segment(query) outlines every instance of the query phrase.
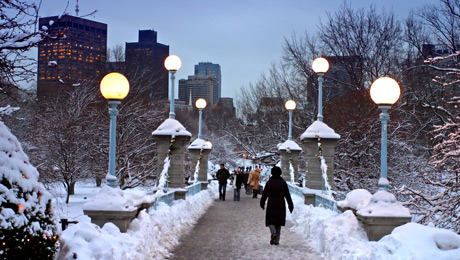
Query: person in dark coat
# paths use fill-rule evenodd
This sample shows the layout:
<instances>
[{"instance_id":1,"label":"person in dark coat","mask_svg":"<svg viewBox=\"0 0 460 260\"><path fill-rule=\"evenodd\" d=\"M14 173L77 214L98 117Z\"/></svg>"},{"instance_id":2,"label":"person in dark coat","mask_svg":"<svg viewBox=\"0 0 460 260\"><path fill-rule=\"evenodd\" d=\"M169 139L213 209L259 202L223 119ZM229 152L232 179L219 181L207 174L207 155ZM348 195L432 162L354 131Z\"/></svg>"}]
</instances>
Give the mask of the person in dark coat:
<instances>
[{"instance_id":1,"label":"person in dark coat","mask_svg":"<svg viewBox=\"0 0 460 260\"><path fill-rule=\"evenodd\" d=\"M272 176L266 184L264 189L260 203L261 208L265 210L265 203L268 198L265 223L267 227L269 227L271 235L270 244L279 245L281 226L285 226L286 212L285 203L285 199L288 204L288 208L292 214L294 207L287 184L281 176L281 169L276 166L272 168L271 173Z\"/></svg>"},{"instance_id":2,"label":"person in dark coat","mask_svg":"<svg viewBox=\"0 0 460 260\"><path fill-rule=\"evenodd\" d=\"M234 190L234 201L240 201L240 192L243 181L243 174L239 168L236 171L234 178L233 184Z\"/></svg>"},{"instance_id":3,"label":"person in dark coat","mask_svg":"<svg viewBox=\"0 0 460 260\"><path fill-rule=\"evenodd\" d=\"M248 183L249 177L249 172L245 171L243 175L243 183L245 188L245 192L247 195L251 195L251 190ZM244 172L244 167L242 167L243 169Z\"/></svg>"},{"instance_id":4,"label":"person in dark coat","mask_svg":"<svg viewBox=\"0 0 460 260\"><path fill-rule=\"evenodd\" d=\"M226 188L227 184L227 180L229 179L230 175L229 171L226 169L225 168L224 164L220 164L220 168L217 172L216 175L217 180L218 178L219 186L219 199L225 201Z\"/></svg>"}]
</instances>

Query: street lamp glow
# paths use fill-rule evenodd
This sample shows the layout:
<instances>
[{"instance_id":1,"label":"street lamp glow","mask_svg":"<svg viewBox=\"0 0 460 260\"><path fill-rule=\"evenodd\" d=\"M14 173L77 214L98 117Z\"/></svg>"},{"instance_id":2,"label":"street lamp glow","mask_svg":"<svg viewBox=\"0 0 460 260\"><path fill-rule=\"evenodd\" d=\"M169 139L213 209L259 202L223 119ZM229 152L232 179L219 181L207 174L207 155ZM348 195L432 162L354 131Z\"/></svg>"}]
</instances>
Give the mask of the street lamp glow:
<instances>
[{"instance_id":1,"label":"street lamp glow","mask_svg":"<svg viewBox=\"0 0 460 260\"><path fill-rule=\"evenodd\" d=\"M100 90L105 99L112 100L121 100L125 98L129 92L129 83L126 77L123 75L119 73L114 72L106 75L101 81L100 86Z\"/></svg>"},{"instance_id":2,"label":"street lamp glow","mask_svg":"<svg viewBox=\"0 0 460 260\"><path fill-rule=\"evenodd\" d=\"M210 142L209 140L205 142L207 146L207 147L211 149L213 145L211 141Z\"/></svg>"},{"instance_id":3,"label":"street lamp glow","mask_svg":"<svg viewBox=\"0 0 460 260\"><path fill-rule=\"evenodd\" d=\"M296 102L293 100L289 100L285 102L285 108L290 111L295 110L296 106Z\"/></svg>"},{"instance_id":4,"label":"street lamp glow","mask_svg":"<svg viewBox=\"0 0 460 260\"><path fill-rule=\"evenodd\" d=\"M179 70L182 64L182 63L179 57L175 55L169 55L165 60L164 64L165 68L169 71L175 71Z\"/></svg>"},{"instance_id":5,"label":"street lamp glow","mask_svg":"<svg viewBox=\"0 0 460 260\"><path fill-rule=\"evenodd\" d=\"M205 99L204 98L200 98L196 100L195 104L197 108L201 110L204 109L207 105L207 103Z\"/></svg>"},{"instance_id":6,"label":"street lamp glow","mask_svg":"<svg viewBox=\"0 0 460 260\"><path fill-rule=\"evenodd\" d=\"M401 91L398 83L393 79L389 77L381 77L373 82L370 88L370 95L373 101L378 105L391 105L395 103L399 99Z\"/></svg>"},{"instance_id":7,"label":"street lamp glow","mask_svg":"<svg viewBox=\"0 0 460 260\"><path fill-rule=\"evenodd\" d=\"M315 73L319 74L321 73L325 73L327 72L329 68L329 64L327 60L325 58L321 57L319 57L314 60L312 64L312 67Z\"/></svg>"}]
</instances>

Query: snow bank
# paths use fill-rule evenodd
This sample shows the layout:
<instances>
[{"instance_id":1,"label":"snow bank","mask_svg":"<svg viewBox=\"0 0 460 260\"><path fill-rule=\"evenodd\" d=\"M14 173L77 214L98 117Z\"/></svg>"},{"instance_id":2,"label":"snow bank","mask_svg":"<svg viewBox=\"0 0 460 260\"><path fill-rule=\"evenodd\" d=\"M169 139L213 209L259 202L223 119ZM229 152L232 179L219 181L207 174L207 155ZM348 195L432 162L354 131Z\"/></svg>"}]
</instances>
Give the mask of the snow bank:
<instances>
[{"instance_id":1,"label":"snow bank","mask_svg":"<svg viewBox=\"0 0 460 260\"><path fill-rule=\"evenodd\" d=\"M306 129L306 130L301 136L301 140L308 138L319 138L317 137L324 138L335 139L339 139L340 137L335 131L324 123L320 121L316 121L311 125Z\"/></svg>"},{"instance_id":2,"label":"snow bank","mask_svg":"<svg viewBox=\"0 0 460 260\"><path fill-rule=\"evenodd\" d=\"M170 118L168 118L151 134L154 135L161 135L182 136L192 136L190 132L188 132L184 126L178 121L174 119Z\"/></svg>"},{"instance_id":3,"label":"snow bank","mask_svg":"<svg viewBox=\"0 0 460 260\"><path fill-rule=\"evenodd\" d=\"M391 259L410 260L430 260L434 259L449 260L460 260L460 236L449 230L429 227L414 223L409 223L396 228L391 234L384 237L378 242L369 241L364 229L353 213L349 210L339 215L332 211L319 207L304 205L303 199L292 195L295 207L292 215L287 214L287 220L293 223L291 230L297 233L304 238L314 251L324 259L347 260L387 260ZM386 197L379 194L378 197ZM358 192L354 195L359 193L364 194L364 192Z\"/></svg>"},{"instance_id":4,"label":"snow bank","mask_svg":"<svg viewBox=\"0 0 460 260\"><path fill-rule=\"evenodd\" d=\"M212 203L216 192L216 185L210 184L209 189L200 192L193 196L187 197L187 200L181 200L177 201L171 206L161 203L157 209L148 213L142 211L137 218L133 220L127 232L122 234L117 227L111 223L107 223L101 228L96 225L86 222L82 222L71 226L62 233L61 240L61 250L57 259L59 260L82 259L86 260L95 259L121 259L125 260L162 259L168 258L173 247L176 246L181 235L188 233L196 222Z\"/></svg>"},{"instance_id":5,"label":"snow bank","mask_svg":"<svg viewBox=\"0 0 460 260\"><path fill-rule=\"evenodd\" d=\"M347 193L345 200L337 202L337 205L343 208L347 207L355 210L359 210L363 207L368 205L371 199L372 195L370 192L364 189L356 189Z\"/></svg>"},{"instance_id":6,"label":"snow bank","mask_svg":"<svg viewBox=\"0 0 460 260\"><path fill-rule=\"evenodd\" d=\"M201 150L201 149L206 150L211 150L211 147L208 146L205 140L201 139L196 139L189 145L188 149L192 149Z\"/></svg>"},{"instance_id":7,"label":"snow bank","mask_svg":"<svg viewBox=\"0 0 460 260\"><path fill-rule=\"evenodd\" d=\"M399 202L397 201L395 196L388 192L383 190L379 190L372 196L370 202L365 206L358 210L357 213L363 216L385 216L406 217L411 217L409 209L405 207Z\"/></svg>"},{"instance_id":8,"label":"snow bank","mask_svg":"<svg viewBox=\"0 0 460 260\"><path fill-rule=\"evenodd\" d=\"M295 142L291 140L288 140L283 143L284 144L279 145L278 150L285 150L290 149L292 151L302 151L302 148Z\"/></svg>"},{"instance_id":9,"label":"snow bank","mask_svg":"<svg viewBox=\"0 0 460 260\"><path fill-rule=\"evenodd\" d=\"M139 205L143 203L150 203L155 200L155 196L147 196L144 191L138 190L122 190L119 188L112 188L107 186L103 186L98 194L96 195L89 201L83 205L83 210L108 210L131 211L137 209L136 205Z\"/></svg>"}]
</instances>

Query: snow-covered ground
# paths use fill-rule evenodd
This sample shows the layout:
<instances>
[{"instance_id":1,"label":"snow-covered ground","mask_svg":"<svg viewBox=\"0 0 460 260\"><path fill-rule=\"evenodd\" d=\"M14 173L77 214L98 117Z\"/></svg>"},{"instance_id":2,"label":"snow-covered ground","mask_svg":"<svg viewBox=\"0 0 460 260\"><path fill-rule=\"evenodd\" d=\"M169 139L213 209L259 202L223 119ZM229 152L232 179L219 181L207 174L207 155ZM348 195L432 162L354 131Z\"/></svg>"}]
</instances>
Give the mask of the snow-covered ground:
<instances>
[{"instance_id":1,"label":"snow-covered ground","mask_svg":"<svg viewBox=\"0 0 460 260\"><path fill-rule=\"evenodd\" d=\"M127 232L122 234L117 227L111 223L107 223L101 228L91 223L89 218L83 214L82 206L99 192L100 188L93 187L89 184L85 184L76 188L76 195L72 196L69 205L62 204L63 196L59 197L57 207L60 217L67 217L71 220L77 220L78 224L71 225L61 234L61 251L57 259L122 259L126 260L133 259L164 259L168 257L171 250L178 242L180 236L187 233L215 199L216 185L210 184L208 190L202 191L193 196L187 197L187 200L179 200L174 202L172 206L161 203L156 209L149 212L142 211L137 218L133 220Z\"/></svg>"},{"instance_id":2,"label":"snow-covered ground","mask_svg":"<svg viewBox=\"0 0 460 260\"><path fill-rule=\"evenodd\" d=\"M414 223L409 223L395 229L391 234L384 237L379 241L375 242L369 241L364 229L350 209L342 214L338 214L326 209L319 207L315 207L303 204L303 199L293 195L295 205L295 209L292 215L287 214L287 219L295 224L291 229L302 236L323 259L350 260L378 260L382 259L421 260L460 260L460 236L448 230L425 226Z\"/></svg>"}]
</instances>

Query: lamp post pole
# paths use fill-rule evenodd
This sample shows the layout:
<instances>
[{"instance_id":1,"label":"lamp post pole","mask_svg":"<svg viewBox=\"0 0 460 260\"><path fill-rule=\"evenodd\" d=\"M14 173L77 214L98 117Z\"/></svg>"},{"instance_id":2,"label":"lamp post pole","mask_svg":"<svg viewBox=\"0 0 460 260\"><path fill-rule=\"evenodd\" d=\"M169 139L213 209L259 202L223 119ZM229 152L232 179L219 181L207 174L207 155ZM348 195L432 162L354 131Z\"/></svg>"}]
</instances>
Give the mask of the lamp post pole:
<instances>
[{"instance_id":1,"label":"lamp post pole","mask_svg":"<svg viewBox=\"0 0 460 260\"><path fill-rule=\"evenodd\" d=\"M388 111L390 107L391 106L387 106L381 105L378 107L383 111L380 115L380 119L382 124L381 131L381 157L380 178L378 183L379 189L381 189L387 191L388 189L389 183L387 177L387 125L389 120L389 116Z\"/></svg>"},{"instance_id":2,"label":"lamp post pole","mask_svg":"<svg viewBox=\"0 0 460 260\"><path fill-rule=\"evenodd\" d=\"M318 73L318 84L319 82L318 91L318 111L317 120L319 121L323 121L322 106L322 93L323 77L323 73Z\"/></svg>"},{"instance_id":3,"label":"lamp post pole","mask_svg":"<svg viewBox=\"0 0 460 260\"><path fill-rule=\"evenodd\" d=\"M202 137L202 110L204 109L199 109L199 126L198 139L201 139Z\"/></svg>"},{"instance_id":4,"label":"lamp post pole","mask_svg":"<svg viewBox=\"0 0 460 260\"><path fill-rule=\"evenodd\" d=\"M116 122L117 116L119 112L117 108L117 107L121 102L122 101L114 100L109 100L108 103L110 107L109 109L110 121L110 127L109 152L109 164L108 175L106 176L108 185L111 187L115 188L117 185L117 179L115 171L116 163L115 164L116 156L116 127L117 123Z\"/></svg>"},{"instance_id":5,"label":"lamp post pole","mask_svg":"<svg viewBox=\"0 0 460 260\"><path fill-rule=\"evenodd\" d=\"M288 140L292 140L292 110L289 110L289 129Z\"/></svg>"},{"instance_id":6,"label":"lamp post pole","mask_svg":"<svg viewBox=\"0 0 460 260\"><path fill-rule=\"evenodd\" d=\"M119 112L117 109L117 105L121 104L121 100L127 96L129 92L129 83L125 76L121 74L117 73L108 73L101 81L100 86L101 94L108 100L109 108L110 121L109 138L109 159L108 172L106 176L107 185L113 188L117 187L116 164L116 119Z\"/></svg>"},{"instance_id":7,"label":"lamp post pole","mask_svg":"<svg viewBox=\"0 0 460 260\"><path fill-rule=\"evenodd\" d=\"M313 61L312 66L313 71L318 75L318 111L317 120L322 122L323 121L322 102L322 90L324 72L325 73L327 72L329 68L329 64L327 60L326 59L322 57L318 57Z\"/></svg>"},{"instance_id":8,"label":"lamp post pole","mask_svg":"<svg viewBox=\"0 0 460 260\"><path fill-rule=\"evenodd\" d=\"M174 83L175 79L175 75L176 71L174 71L170 70L170 78L171 82L170 86L170 109L169 118L175 119L175 114L174 110L175 104L174 105L175 101L174 96L175 95L174 91L175 91Z\"/></svg>"},{"instance_id":9,"label":"lamp post pole","mask_svg":"<svg viewBox=\"0 0 460 260\"><path fill-rule=\"evenodd\" d=\"M399 99L401 91L398 83L393 79L389 77L381 77L373 82L370 88L370 95L372 99L378 106L381 110L380 117L382 127L381 130L381 154L380 173L380 177L378 182L378 186L380 190L388 191L389 183L387 176L388 167L387 166L387 127L389 119L388 111L395 102Z\"/></svg>"}]
</instances>

